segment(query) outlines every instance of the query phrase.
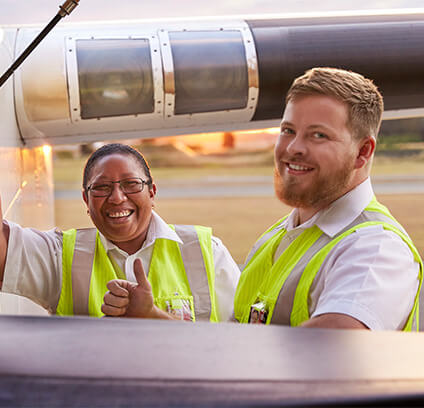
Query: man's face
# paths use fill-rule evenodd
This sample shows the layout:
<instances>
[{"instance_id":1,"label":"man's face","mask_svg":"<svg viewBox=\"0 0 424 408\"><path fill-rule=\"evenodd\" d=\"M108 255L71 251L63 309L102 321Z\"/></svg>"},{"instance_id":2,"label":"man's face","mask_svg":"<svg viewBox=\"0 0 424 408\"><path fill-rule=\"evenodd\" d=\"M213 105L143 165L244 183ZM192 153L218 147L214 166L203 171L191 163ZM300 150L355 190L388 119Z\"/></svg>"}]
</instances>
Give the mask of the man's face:
<instances>
[{"instance_id":1,"label":"man's face","mask_svg":"<svg viewBox=\"0 0 424 408\"><path fill-rule=\"evenodd\" d=\"M106 197L95 197L89 190L87 195L83 192L83 198L87 205L91 219L100 232L117 246L129 253L134 253L140 248L145 238L152 214L152 209L156 188L155 184L151 190L146 184L141 192L126 194L121 190L119 183L114 183L112 193ZM148 178L140 164L131 155L123 155L118 153L100 158L95 164L90 173L88 185L112 181L117 181L129 178L141 178L147 182Z\"/></svg>"},{"instance_id":2,"label":"man's face","mask_svg":"<svg viewBox=\"0 0 424 408\"><path fill-rule=\"evenodd\" d=\"M275 148L275 189L278 198L286 204L315 212L328 205L354 187L354 171L359 148L359 143L353 140L351 132L347 127L348 114L346 106L342 102L327 96L314 95L301 97L292 100L287 104L282 121L280 135Z\"/></svg>"}]
</instances>

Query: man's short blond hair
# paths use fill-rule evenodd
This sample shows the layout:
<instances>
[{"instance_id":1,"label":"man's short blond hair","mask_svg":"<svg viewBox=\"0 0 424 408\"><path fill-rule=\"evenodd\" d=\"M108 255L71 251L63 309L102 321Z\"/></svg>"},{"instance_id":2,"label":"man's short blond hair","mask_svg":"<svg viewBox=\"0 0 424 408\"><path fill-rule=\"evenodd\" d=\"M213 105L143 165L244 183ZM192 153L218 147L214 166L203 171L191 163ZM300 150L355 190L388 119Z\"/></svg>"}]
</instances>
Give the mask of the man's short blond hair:
<instances>
[{"instance_id":1,"label":"man's short blond hair","mask_svg":"<svg viewBox=\"0 0 424 408\"><path fill-rule=\"evenodd\" d=\"M347 126L352 132L355 139L361 139L370 136L377 137L381 122L384 108L383 100L382 96L372 81L357 73L345 70L333 68L314 68L309 70L303 75L295 79L288 92L286 98L286 103L299 97L313 95L322 95L336 98L347 105L348 113L348 121Z\"/></svg>"}]
</instances>

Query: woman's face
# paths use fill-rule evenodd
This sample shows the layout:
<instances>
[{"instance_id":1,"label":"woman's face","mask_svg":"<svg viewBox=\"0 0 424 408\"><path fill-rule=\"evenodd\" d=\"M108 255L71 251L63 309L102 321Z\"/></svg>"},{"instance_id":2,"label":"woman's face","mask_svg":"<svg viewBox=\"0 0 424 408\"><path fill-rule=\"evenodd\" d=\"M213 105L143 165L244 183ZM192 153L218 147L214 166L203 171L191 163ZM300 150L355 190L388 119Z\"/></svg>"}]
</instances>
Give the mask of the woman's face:
<instances>
[{"instance_id":1,"label":"woman's face","mask_svg":"<svg viewBox=\"0 0 424 408\"><path fill-rule=\"evenodd\" d=\"M123 193L119 183L113 183L110 195L103 197L97 197L90 189L87 193L83 192L83 198L88 208L89 214L97 229L108 239L120 248L130 254L140 249L145 239L152 214L152 209L156 192L156 187L153 183L150 187L144 184L142 191L134 193ZM94 184L119 181L130 178L140 178L148 182L148 178L143 168L133 156L116 153L101 158L96 162L90 172L87 184L88 188Z\"/></svg>"}]
</instances>

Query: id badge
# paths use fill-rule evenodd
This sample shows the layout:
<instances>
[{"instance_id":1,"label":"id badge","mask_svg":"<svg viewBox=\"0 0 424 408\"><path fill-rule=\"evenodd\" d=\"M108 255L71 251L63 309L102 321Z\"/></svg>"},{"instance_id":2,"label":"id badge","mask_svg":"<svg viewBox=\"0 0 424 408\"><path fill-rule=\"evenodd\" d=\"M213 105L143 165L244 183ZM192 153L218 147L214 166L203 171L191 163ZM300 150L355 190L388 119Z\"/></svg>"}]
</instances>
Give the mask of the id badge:
<instances>
[{"instance_id":1,"label":"id badge","mask_svg":"<svg viewBox=\"0 0 424 408\"><path fill-rule=\"evenodd\" d=\"M249 321L250 324L266 324L268 313L268 309L266 303L262 301L259 301L251 306L250 310Z\"/></svg>"},{"instance_id":2,"label":"id badge","mask_svg":"<svg viewBox=\"0 0 424 408\"><path fill-rule=\"evenodd\" d=\"M176 298L172 299L166 300L167 312L176 317L180 320L189 321L193 321L193 318L189 299Z\"/></svg>"}]
</instances>

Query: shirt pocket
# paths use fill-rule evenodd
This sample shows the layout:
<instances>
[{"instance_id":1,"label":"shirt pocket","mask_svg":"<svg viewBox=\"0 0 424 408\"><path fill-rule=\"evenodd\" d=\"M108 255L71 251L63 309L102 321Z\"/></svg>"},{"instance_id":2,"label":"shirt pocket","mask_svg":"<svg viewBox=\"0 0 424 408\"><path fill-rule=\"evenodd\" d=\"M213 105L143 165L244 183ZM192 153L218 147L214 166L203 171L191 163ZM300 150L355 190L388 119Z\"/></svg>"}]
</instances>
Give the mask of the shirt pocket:
<instances>
[{"instance_id":1,"label":"shirt pocket","mask_svg":"<svg viewBox=\"0 0 424 408\"><path fill-rule=\"evenodd\" d=\"M195 322L194 303L193 296L187 296L175 294L173 295L157 298L155 302L159 308L166 311L170 314L180 320Z\"/></svg>"}]
</instances>

